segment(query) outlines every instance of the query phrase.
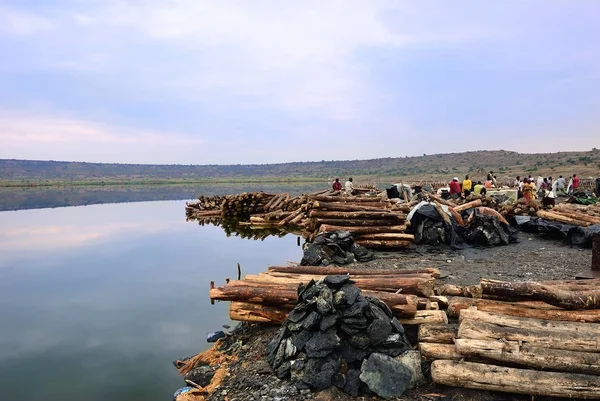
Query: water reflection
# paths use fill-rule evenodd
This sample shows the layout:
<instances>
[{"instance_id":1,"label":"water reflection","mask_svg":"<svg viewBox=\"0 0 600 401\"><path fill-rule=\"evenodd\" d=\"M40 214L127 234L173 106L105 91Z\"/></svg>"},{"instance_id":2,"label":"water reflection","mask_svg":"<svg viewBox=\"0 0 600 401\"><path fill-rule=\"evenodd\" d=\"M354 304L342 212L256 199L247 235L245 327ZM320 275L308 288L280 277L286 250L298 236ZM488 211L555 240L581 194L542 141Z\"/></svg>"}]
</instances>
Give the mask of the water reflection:
<instances>
[{"instance_id":1,"label":"water reflection","mask_svg":"<svg viewBox=\"0 0 600 401\"><path fill-rule=\"evenodd\" d=\"M261 241L249 241L233 236L228 238L220 227L210 226L201 227L184 219L184 202L160 201L10 212L0 212L0 323L0 387L3 399L44 400L166 400L182 382L169 362L174 358L189 355L206 347L205 334L228 322L226 303L209 304L208 286L211 279L222 285L226 276L236 277L236 263L241 262L243 273L259 273L267 266L301 258L295 236L269 237Z\"/></svg>"}]
</instances>

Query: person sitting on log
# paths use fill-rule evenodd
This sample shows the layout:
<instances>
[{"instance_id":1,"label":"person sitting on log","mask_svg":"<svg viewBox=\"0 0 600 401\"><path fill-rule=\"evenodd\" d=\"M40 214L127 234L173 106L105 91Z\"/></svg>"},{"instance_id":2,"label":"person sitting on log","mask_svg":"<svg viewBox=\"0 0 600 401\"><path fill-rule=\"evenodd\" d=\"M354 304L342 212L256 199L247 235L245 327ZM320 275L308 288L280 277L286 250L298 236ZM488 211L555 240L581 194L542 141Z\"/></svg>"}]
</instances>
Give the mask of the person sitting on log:
<instances>
[{"instance_id":1,"label":"person sitting on log","mask_svg":"<svg viewBox=\"0 0 600 401\"><path fill-rule=\"evenodd\" d=\"M485 196L487 191L481 181L478 181L474 188L474 190L473 192L475 196Z\"/></svg>"},{"instance_id":2,"label":"person sitting on log","mask_svg":"<svg viewBox=\"0 0 600 401\"><path fill-rule=\"evenodd\" d=\"M357 195L358 193L358 191L354 189L353 180L351 176L345 183L345 190L347 195Z\"/></svg>"},{"instance_id":3,"label":"person sitting on log","mask_svg":"<svg viewBox=\"0 0 600 401\"><path fill-rule=\"evenodd\" d=\"M333 184L333 190L336 191L341 191L342 187L341 183L339 182L339 178L336 178L334 183Z\"/></svg>"}]
</instances>

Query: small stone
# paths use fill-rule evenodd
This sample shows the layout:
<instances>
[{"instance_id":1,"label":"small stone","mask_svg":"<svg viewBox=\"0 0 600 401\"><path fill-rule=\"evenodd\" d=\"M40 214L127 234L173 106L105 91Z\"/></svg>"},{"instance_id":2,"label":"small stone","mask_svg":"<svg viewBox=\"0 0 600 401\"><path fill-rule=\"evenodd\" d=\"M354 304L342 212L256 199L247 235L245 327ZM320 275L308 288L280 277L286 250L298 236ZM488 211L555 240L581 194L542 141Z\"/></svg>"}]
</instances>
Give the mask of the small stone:
<instances>
[{"instance_id":1,"label":"small stone","mask_svg":"<svg viewBox=\"0 0 600 401\"><path fill-rule=\"evenodd\" d=\"M215 332L207 333L207 342L211 343L214 342L215 342L221 338L227 337L223 331L217 331Z\"/></svg>"},{"instance_id":2,"label":"small stone","mask_svg":"<svg viewBox=\"0 0 600 401\"><path fill-rule=\"evenodd\" d=\"M331 401L340 399L342 395L339 390L335 387L330 387L315 394L313 398L314 400L323 401Z\"/></svg>"},{"instance_id":3,"label":"small stone","mask_svg":"<svg viewBox=\"0 0 600 401\"><path fill-rule=\"evenodd\" d=\"M228 392L227 390L223 390L221 393L221 395L225 396L226 394L227 396Z\"/></svg>"},{"instance_id":4,"label":"small stone","mask_svg":"<svg viewBox=\"0 0 600 401\"><path fill-rule=\"evenodd\" d=\"M314 327L318 326L321 319L321 315L316 311L312 311L303 321L302 323L302 327L306 330L312 330Z\"/></svg>"},{"instance_id":5,"label":"small stone","mask_svg":"<svg viewBox=\"0 0 600 401\"><path fill-rule=\"evenodd\" d=\"M354 304L354 303L361 292L360 289L353 285L348 283L346 283L341 287L340 291L344 292L346 299L347 304L350 305Z\"/></svg>"},{"instance_id":6,"label":"small stone","mask_svg":"<svg viewBox=\"0 0 600 401\"><path fill-rule=\"evenodd\" d=\"M334 329L330 329L325 332L318 332L314 333L312 337L306 342L305 349L308 357L323 357L330 353L331 351L339 345L340 339L337 335Z\"/></svg>"},{"instance_id":7,"label":"small stone","mask_svg":"<svg viewBox=\"0 0 600 401\"><path fill-rule=\"evenodd\" d=\"M359 376L360 376L360 371L357 369L350 369L346 375L346 379L343 391L350 395L355 397L358 396L359 390L361 383Z\"/></svg>"},{"instance_id":8,"label":"small stone","mask_svg":"<svg viewBox=\"0 0 600 401\"><path fill-rule=\"evenodd\" d=\"M321 331L325 331L334 326L338 320L338 316L336 314L332 314L322 318L322 319L320 323L320 329Z\"/></svg>"},{"instance_id":9,"label":"small stone","mask_svg":"<svg viewBox=\"0 0 600 401\"><path fill-rule=\"evenodd\" d=\"M404 334L404 329L401 323L394 317L391 321L391 324L394 331L401 334Z\"/></svg>"},{"instance_id":10,"label":"small stone","mask_svg":"<svg viewBox=\"0 0 600 401\"><path fill-rule=\"evenodd\" d=\"M226 329L230 329L232 327L229 325L225 324L221 326Z\"/></svg>"},{"instance_id":11,"label":"small stone","mask_svg":"<svg viewBox=\"0 0 600 401\"><path fill-rule=\"evenodd\" d=\"M367 332L371 342L374 345L384 342L392 332L392 327L390 323L381 319L376 319L371 323L367 329Z\"/></svg>"},{"instance_id":12,"label":"small stone","mask_svg":"<svg viewBox=\"0 0 600 401\"><path fill-rule=\"evenodd\" d=\"M333 298L333 302L335 306L339 306L345 304L346 302L346 297L344 292L343 291L339 291L337 292L336 292Z\"/></svg>"}]
</instances>

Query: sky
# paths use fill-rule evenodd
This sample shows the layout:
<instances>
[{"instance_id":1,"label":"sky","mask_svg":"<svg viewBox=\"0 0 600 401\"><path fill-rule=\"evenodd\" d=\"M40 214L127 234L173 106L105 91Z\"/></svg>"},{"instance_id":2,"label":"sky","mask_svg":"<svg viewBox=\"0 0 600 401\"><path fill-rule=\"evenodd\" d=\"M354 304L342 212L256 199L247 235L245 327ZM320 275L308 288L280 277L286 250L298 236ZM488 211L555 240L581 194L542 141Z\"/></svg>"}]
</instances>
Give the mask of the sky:
<instances>
[{"instance_id":1,"label":"sky","mask_svg":"<svg viewBox=\"0 0 600 401\"><path fill-rule=\"evenodd\" d=\"M1 0L0 5L0 158L102 162L176 164L257 164L296 161L345 160L498 149L533 153L591 149L600 145L600 0L508 0L504 1L384 0L229 1L171 0Z\"/></svg>"}]
</instances>

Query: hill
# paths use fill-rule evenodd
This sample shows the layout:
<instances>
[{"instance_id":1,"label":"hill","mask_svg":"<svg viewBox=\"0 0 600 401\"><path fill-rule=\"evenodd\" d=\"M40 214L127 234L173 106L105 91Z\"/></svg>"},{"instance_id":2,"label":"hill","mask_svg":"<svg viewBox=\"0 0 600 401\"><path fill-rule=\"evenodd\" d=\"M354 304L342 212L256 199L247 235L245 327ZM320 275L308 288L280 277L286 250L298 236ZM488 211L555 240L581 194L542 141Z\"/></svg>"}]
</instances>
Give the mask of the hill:
<instances>
[{"instance_id":1,"label":"hill","mask_svg":"<svg viewBox=\"0 0 600 401\"><path fill-rule=\"evenodd\" d=\"M138 181L142 182L159 181L204 181L259 180L266 181L289 180L322 180L337 176L343 179L350 175L370 182L394 180L437 179L445 180L455 176L470 174L476 179L484 176L487 171L493 170L500 179L508 179L518 175L567 176L576 173L583 177L595 177L600 175L600 150L595 148L590 151L526 154L503 150L495 151L480 151L392 158L311 162L299 162L275 164L235 165L151 165L19 160L0 159L0 182L24 182L35 183L64 181L75 182L115 182Z\"/></svg>"}]
</instances>

